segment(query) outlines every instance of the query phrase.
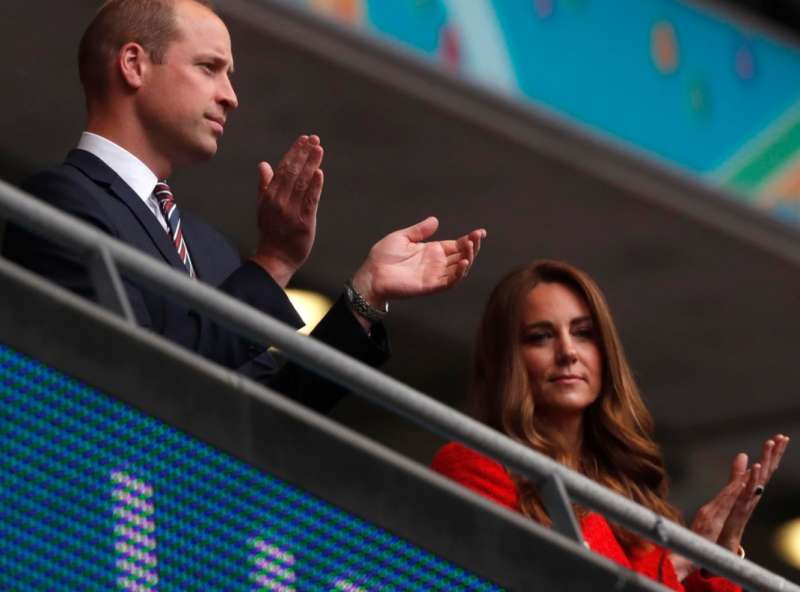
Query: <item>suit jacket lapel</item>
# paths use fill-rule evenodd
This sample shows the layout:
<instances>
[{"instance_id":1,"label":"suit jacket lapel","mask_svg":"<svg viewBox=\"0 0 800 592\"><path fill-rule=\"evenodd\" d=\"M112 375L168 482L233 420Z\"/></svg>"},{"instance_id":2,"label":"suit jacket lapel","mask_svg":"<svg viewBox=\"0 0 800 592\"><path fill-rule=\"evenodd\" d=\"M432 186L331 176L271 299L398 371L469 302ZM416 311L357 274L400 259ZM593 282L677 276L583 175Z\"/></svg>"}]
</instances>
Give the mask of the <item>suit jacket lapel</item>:
<instances>
[{"instance_id":1,"label":"suit jacket lapel","mask_svg":"<svg viewBox=\"0 0 800 592\"><path fill-rule=\"evenodd\" d=\"M130 211L134 217L148 234L157 250L169 265L181 271L186 271L184 266L171 239L142 200L115 172L102 161L91 153L77 149L72 151L67 155L66 163L76 167L82 171L96 183L106 188L111 195L122 202Z\"/></svg>"}]
</instances>

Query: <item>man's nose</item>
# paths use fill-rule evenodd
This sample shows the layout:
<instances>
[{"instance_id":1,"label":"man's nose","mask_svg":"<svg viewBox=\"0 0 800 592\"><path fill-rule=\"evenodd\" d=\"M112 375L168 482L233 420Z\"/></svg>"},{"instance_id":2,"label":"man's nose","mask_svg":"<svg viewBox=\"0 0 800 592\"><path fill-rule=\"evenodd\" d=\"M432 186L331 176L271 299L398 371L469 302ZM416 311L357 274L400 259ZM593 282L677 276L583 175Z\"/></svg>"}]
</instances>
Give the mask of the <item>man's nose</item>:
<instances>
[{"instance_id":1,"label":"man's nose","mask_svg":"<svg viewBox=\"0 0 800 592\"><path fill-rule=\"evenodd\" d=\"M220 93L220 100L225 106L227 111L228 111L238 108L238 99L230 79L225 77Z\"/></svg>"}]
</instances>

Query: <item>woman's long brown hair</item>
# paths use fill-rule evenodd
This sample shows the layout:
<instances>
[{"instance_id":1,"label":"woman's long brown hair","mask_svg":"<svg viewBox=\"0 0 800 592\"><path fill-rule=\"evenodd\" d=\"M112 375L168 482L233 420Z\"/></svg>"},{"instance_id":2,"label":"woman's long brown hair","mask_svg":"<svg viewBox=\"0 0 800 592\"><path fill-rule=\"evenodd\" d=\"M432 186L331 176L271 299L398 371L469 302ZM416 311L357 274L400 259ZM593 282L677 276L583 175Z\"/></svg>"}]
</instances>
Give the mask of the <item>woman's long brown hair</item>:
<instances>
[{"instance_id":1,"label":"woman's long brown hair","mask_svg":"<svg viewBox=\"0 0 800 592\"><path fill-rule=\"evenodd\" d=\"M566 263L550 260L537 262L511 272L497 285L489 299L479 330L475 352L471 396L475 412L479 419L517 441L572 467L601 484L654 511L675 521L680 521L680 514L666 499L669 485L659 448L653 438L653 419L643 402L627 361L608 306L598 286L586 273ZM592 315L599 347L604 361L601 395L584 413L583 453L576 464L561 444L559 434L536 415L536 406L520 351L523 307L526 297L535 286L542 282L562 284L583 298ZM520 476L512 475L518 489L522 513L545 525L552 524L532 483ZM616 536L626 548L647 546L642 537L612 524Z\"/></svg>"}]
</instances>

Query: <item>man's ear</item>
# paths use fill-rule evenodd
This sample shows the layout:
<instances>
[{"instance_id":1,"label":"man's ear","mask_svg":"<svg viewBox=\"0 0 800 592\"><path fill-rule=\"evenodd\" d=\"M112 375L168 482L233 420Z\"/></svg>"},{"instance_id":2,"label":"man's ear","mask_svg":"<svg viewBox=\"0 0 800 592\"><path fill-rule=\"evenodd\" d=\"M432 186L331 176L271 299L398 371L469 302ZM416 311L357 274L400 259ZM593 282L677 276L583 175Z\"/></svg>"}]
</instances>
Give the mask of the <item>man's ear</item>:
<instances>
[{"instance_id":1,"label":"man's ear","mask_svg":"<svg viewBox=\"0 0 800 592\"><path fill-rule=\"evenodd\" d=\"M139 89L143 83L144 79L151 64L149 53L140 44L133 42L129 42L123 46L119 51L116 65L122 82L132 90Z\"/></svg>"}]
</instances>

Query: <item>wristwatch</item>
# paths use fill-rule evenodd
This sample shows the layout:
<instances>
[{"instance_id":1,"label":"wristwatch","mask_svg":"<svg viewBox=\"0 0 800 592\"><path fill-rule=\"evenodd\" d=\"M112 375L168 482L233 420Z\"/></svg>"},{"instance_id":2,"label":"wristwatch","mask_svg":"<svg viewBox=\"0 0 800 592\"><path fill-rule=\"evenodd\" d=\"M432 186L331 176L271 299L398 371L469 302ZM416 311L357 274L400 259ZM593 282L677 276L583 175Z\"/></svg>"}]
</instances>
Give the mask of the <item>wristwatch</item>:
<instances>
[{"instance_id":1,"label":"wristwatch","mask_svg":"<svg viewBox=\"0 0 800 592\"><path fill-rule=\"evenodd\" d=\"M346 298L352 310L359 315L373 322L380 322L388 315L389 305L385 302L383 310L371 306L364 298L353 286L351 280L347 280L344 285Z\"/></svg>"}]
</instances>

